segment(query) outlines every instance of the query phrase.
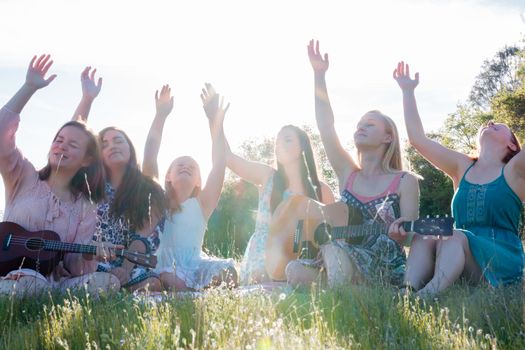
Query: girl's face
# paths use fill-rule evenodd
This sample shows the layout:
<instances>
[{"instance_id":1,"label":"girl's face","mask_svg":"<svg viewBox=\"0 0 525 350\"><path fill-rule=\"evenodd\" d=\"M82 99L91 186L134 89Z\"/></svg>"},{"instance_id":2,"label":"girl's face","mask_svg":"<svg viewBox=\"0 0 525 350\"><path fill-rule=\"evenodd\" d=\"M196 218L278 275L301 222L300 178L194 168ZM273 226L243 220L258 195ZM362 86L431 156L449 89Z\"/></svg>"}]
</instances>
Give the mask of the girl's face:
<instances>
[{"instance_id":1,"label":"girl's face","mask_svg":"<svg viewBox=\"0 0 525 350\"><path fill-rule=\"evenodd\" d=\"M90 165L91 161L90 157L86 155L89 142L89 138L83 130L73 126L66 126L60 130L52 144L49 154L49 162L53 169L59 170L59 168L76 173L79 169Z\"/></svg>"},{"instance_id":2,"label":"girl's face","mask_svg":"<svg viewBox=\"0 0 525 350\"><path fill-rule=\"evenodd\" d=\"M354 133L354 142L356 147L369 146L380 146L381 144L390 143L392 140L392 136L386 131L385 124L381 118L377 116L372 113L366 113L360 120L357 125L356 131Z\"/></svg>"},{"instance_id":3,"label":"girl's face","mask_svg":"<svg viewBox=\"0 0 525 350\"><path fill-rule=\"evenodd\" d=\"M511 140L512 136L510 129L504 124L500 123L495 123L492 121L490 121L479 129L479 142L480 146L485 140L491 139L494 140L503 145L508 145L510 148L513 144Z\"/></svg>"},{"instance_id":4,"label":"girl's face","mask_svg":"<svg viewBox=\"0 0 525 350\"><path fill-rule=\"evenodd\" d=\"M299 137L293 129L289 128L283 128L278 134L276 139L276 143L275 150L277 161L283 165L291 162L295 161L300 158L302 150Z\"/></svg>"},{"instance_id":5,"label":"girl's face","mask_svg":"<svg viewBox=\"0 0 525 350\"><path fill-rule=\"evenodd\" d=\"M196 161L192 158L188 156L184 156L178 158L174 160L170 167L168 171L167 178L167 182L172 186L178 183L180 183L186 186L193 188L201 186L201 181L200 170L198 165Z\"/></svg>"},{"instance_id":6,"label":"girl's face","mask_svg":"<svg viewBox=\"0 0 525 350\"><path fill-rule=\"evenodd\" d=\"M125 137L124 134L116 130L108 130L103 134L102 141L102 156L104 164L108 169L121 167L125 166L129 163L130 159L130 146Z\"/></svg>"}]
</instances>

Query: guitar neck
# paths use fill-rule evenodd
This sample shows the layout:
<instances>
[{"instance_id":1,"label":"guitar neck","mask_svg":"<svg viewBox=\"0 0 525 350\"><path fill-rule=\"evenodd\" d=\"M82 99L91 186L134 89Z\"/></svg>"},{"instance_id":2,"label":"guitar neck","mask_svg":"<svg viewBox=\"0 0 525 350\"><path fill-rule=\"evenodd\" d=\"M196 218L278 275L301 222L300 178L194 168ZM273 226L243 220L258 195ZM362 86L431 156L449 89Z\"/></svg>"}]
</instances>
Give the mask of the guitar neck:
<instances>
[{"instance_id":1,"label":"guitar neck","mask_svg":"<svg viewBox=\"0 0 525 350\"><path fill-rule=\"evenodd\" d=\"M44 249L50 251L54 251L74 253L88 254L92 255L96 255L97 246L80 244L74 243L68 243L57 241L46 240L44 245ZM115 249L115 254L118 256L124 256L124 250L120 249Z\"/></svg>"},{"instance_id":2,"label":"guitar neck","mask_svg":"<svg viewBox=\"0 0 525 350\"><path fill-rule=\"evenodd\" d=\"M389 224L381 223L375 223L365 224L353 225L334 227L331 228L331 233L332 239L345 239L358 238L370 235L380 234L384 234L388 233ZM406 232L412 231L414 221L403 222L402 226Z\"/></svg>"}]
</instances>

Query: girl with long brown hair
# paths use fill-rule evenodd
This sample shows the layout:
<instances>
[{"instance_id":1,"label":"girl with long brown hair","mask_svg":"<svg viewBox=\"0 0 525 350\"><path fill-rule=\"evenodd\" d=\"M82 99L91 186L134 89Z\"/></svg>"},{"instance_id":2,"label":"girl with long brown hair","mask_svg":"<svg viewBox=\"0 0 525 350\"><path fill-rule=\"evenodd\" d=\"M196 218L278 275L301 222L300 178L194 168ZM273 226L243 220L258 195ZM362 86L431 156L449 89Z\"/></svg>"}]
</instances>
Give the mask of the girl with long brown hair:
<instances>
[{"instance_id":1,"label":"girl with long brown hair","mask_svg":"<svg viewBox=\"0 0 525 350\"><path fill-rule=\"evenodd\" d=\"M478 156L474 157L448 148L426 137L417 106L414 92L419 82L419 73L415 73L415 79L410 78L409 66L400 61L393 74L402 91L405 121L410 142L420 154L452 179L455 191L452 203L452 211L456 228L451 238L447 240L424 240L415 235L410 252L405 280L407 288L417 290L420 295L433 295L443 291L461 277L474 284L485 282L496 287L522 281L524 263L524 255L522 242L519 231L525 197L525 155L514 133L506 124L490 122L480 127L478 139ZM403 233L402 229L396 228L394 233ZM400 219L396 224L404 220Z\"/></svg>"},{"instance_id":2,"label":"girl with long brown hair","mask_svg":"<svg viewBox=\"0 0 525 350\"><path fill-rule=\"evenodd\" d=\"M15 142L15 137L20 121L20 113L35 92L51 83L57 75L44 78L53 62L47 54L32 59L28 69L25 82L19 90L0 111L0 167L6 191L6 202L3 220L17 223L29 231L51 230L56 232L63 242L97 245L92 240L95 229L96 213L94 203L103 198L104 171L96 136L82 123L73 121L63 125L54 137L48 156L48 164L39 171L22 155ZM98 246L96 259L87 255L68 253L50 275L44 277L39 271L23 268L11 272L0 279L0 293L9 293L13 291L31 293L41 292L53 287L61 290L86 286L89 292L118 288L119 284L117 279L105 273L95 273L98 260L112 256L111 245Z\"/></svg>"},{"instance_id":3,"label":"girl with long brown hair","mask_svg":"<svg viewBox=\"0 0 525 350\"><path fill-rule=\"evenodd\" d=\"M94 238L98 241L121 245L130 250L144 253L153 254L157 248L164 221L164 214L166 207L163 190L160 185L150 177L143 174L140 168L133 143L124 131L116 127L108 127L99 132L99 141L101 145L101 155L106 173L105 194L105 199L98 204L96 230ZM96 270L107 272L118 277L122 287L131 291L147 288L151 291L160 291L162 287L158 276L150 269L119 257L107 262L100 262ZM78 107L72 118L87 121L92 102L99 94L102 84L101 78L95 83L95 69L90 73L91 67L86 67L81 76L81 82L83 95ZM165 113L158 110L157 113Z\"/></svg>"}]
</instances>

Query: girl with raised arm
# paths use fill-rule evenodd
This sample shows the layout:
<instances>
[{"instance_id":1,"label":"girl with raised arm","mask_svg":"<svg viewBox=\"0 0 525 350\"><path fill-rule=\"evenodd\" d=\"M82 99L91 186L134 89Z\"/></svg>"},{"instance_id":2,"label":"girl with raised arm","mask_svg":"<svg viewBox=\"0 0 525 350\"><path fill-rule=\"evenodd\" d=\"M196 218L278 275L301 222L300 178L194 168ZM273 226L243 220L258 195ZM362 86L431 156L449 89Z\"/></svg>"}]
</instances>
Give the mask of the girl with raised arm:
<instances>
[{"instance_id":1,"label":"girl with raised arm","mask_svg":"<svg viewBox=\"0 0 525 350\"><path fill-rule=\"evenodd\" d=\"M108 127L99 132L99 138L102 148L102 159L106 173L105 194L105 199L98 204L96 230L94 239L101 242L107 242L124 246L128 250L150 254L154 254L159 243L159 235L162 229L164 221L164 214L166 207L164 193L160 185L150 177L143 174L140 169L136 155L135 149L130 139L124 131L115 127ZM110 273L118 277L122 287L132 291L146 288L150 291L160 291L162 287L158 275L148 268L120 257L108 262L100 262L96 270ZM75 119L87 120L92 103L99 93L102 85L102 77L95 83L95 69L90 74L91 67L87 67L81 74L82 99L73 117ZM169 111L162 110L157 113L169 113Z\"/></svg>"},{"instance_id":2,"label":"girl with raised arm","mask_svg":"<svg viewBox=\"0 0 525 350\"><path fill-rule=\"evenodd\" d=\"M505 124L490 122L480 128L478 142L478 156L474 158L462 153L449 149L426 137L417 108L414 91L419 82L419 73L415 74L415 79L410 79L409 66L400 61L393 74L402 91L405 122L410 143L428 160L435 166L447 174L453 181L455 192L452 202L452 211L456 227L451 239L435 241L422 239L416 235L413 241L409 257L406 278L406 285L424 295L433 295L444 290L459 278L464 277L475 284L483 280L493 286L504 285L522 280L524 260L523 246L519 234L520 217L525 199L525 156L515 135Z\"/></svg>"},{"instance_id":3,"label":"girl with raised arm","mask_svg":"<svg viewBox=\"0 0 525 350\"><path fill-rule=\"evenodd\" d=\"M293 195L304 195L329 205L334 202L334 196L328 185L319 180L314 156L310 140L306 132L293 125L285 125L276 136L275 150L276 168L257 162L246 160L234 154L227 147L227 166L240 177L258 187L259 191L259 201L255 229L249 241L242 260L240 270L240 284L246 285L266 282L270 282L265 263L265 252L272 216L278 205Z\"/></svg>"},{"instance_id":4,"label":"girl with raised arm","mask_svg":"<svg viewBox=\"0 0 525 350\"><path fill-rule=\"evenodd\" d=\"M56 75L44 78L53 62L47 54L31 60L23 86L0 111L0 169L4 182L6 194L4 221L10 221L18 224L29 231L51 230L56 232L64 243L94 244L92 239L95 228L96 215L94 202L99 201L103 196L104 172L96 137L83 123L72 121L63 125L54 137L48 156L48 164L38 172L22 154L15 144L15 135L18 128L22 109L36 91L47 86L55 79ZM50 276L44 276L37 271L24 268L10 272L0 280L0 293L9 293L15 289L20 292L34 293L54 288L65 289L87 285L88 291L95 292L99 289L107 290L119 287L119 281L109 274L95 273L98 260L90 256L68 252ZM113 245L99 246L97 250L97 258L114 257L114 253L110 249Z\"/></svg>"},{"instance_id":5,"label":"girl with raised arm","mask_svg":"<svg viewBox=\"0 0 525 350\"><path fill-rule=\"evenodd\" d=\"M394 122L390 118L378 111L367 112L359 121L354 132L354 141L358 154L356 161L342 147L335 129L333 112L329 100L325 77L329 64L328 55L321 56L318 43L311 40L308 46L308 54L314 72L316 120L328 158L338 178L342 201L356 210L362 214L365 223L376 222L390 224L397 218L401 216L416 220L418 215L419 188L417 178L411 174L403 171L398 132ZM401 244L406 237L397 236L395 241L384 233L366 236L360 244L350 244L345 241L337 240L321 246L321 262L325 269L328 285L332 287L346 283L381 282L400 284L403 280L406 258ZM315 269L298 261L292 261L286 269L288 280L291 284L306 284L319 275Z\"/></svg>"},{"instance_id":6,"label":"girl with raised arm","mask_svg":"<svg viewBox=\"0 0 525 350\"><path fill-rule=\"evenodd\" d=\"M225 166L225 139L222 125L224 116L229 106L224 107L211 85L207 84L201 96L208 119L212 141L212 167L205 186L202 187L199 166L193 158L186 156L176 158L169 167L165 179L165 191L168 204L168 213L159 248L157 252L158 261L156 269L165 288L172 290L199 290L224 283L231 287L237 286L237 274L232 259L221 259L209 256L202 250L204 237L208 220L217 205L223 185ZM147 140L144 155L144 173L154 177L158 176L157 158L162 138L164 123L171 108L166 106L172 103L169 86L164 86L157 101L157 114L154 119ZM166 109L168 113L158 113Z\"/></svg>"}]
</instances>

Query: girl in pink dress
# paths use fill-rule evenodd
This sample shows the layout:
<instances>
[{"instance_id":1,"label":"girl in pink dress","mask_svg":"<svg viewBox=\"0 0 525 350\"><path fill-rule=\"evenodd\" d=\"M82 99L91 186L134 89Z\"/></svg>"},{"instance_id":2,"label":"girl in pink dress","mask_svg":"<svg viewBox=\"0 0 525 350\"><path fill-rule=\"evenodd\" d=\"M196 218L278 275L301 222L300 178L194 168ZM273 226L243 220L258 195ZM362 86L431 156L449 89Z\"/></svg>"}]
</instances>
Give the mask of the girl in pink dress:
<instances>
[{"instance_id":1,"label":"girl in pink dress","mask_svg":"<svg viewBox=\"0 0 525 350\"><path fill-rule=\"evenodd\" d=\"M44 78L53 62L47 54L31 60L24 85L0 111L0 170L4 183L6 195L5 211L3 220L17 223L29 231L50 230L57 232L63 242L71 243L92 244L96 215L94 203L103 198L104 184L103 168L96 136L82 123L70 121L60 128L53 140L48 156L48 164L38 172L31 162L26 159L16 145L15 136L20 120L20 113L33 94L53 81L57 75ZM118 286L118 279L106 273L95 273L98 260L105 257L112 258L114 255L109 248L113 245L99 245L97 249L97 257L70 253L65 254L63 261L49 275L44 276L37 271L23 268L9 273L0 279L0 294L10 293L14 291L33 294L53 287L63 290L87 285L88 291L94 292L100 289L108 290Z\"/></svg>"}]
</instances>

